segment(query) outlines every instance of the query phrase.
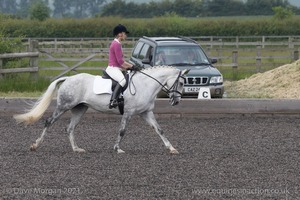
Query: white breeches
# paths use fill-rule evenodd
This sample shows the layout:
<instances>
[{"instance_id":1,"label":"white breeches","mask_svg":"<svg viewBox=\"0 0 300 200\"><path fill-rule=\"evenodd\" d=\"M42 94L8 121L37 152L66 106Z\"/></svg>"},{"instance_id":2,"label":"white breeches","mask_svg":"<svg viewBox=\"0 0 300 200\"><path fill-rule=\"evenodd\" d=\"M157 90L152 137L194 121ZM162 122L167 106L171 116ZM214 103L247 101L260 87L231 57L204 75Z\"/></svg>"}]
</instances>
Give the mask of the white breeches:
<instances>
[{"instance_id":1,"label":"white breeches","mask_svg":"<svg viewBox=\"0 0 300 200\"><path fill-rule=\"evenodd\" d=\"M121 68L117 67L114 67L108 66L106 69L107 74L113 79L119 83L123 88L126 83L126 80L122 72Z\"/></svg>"}]
</instances>

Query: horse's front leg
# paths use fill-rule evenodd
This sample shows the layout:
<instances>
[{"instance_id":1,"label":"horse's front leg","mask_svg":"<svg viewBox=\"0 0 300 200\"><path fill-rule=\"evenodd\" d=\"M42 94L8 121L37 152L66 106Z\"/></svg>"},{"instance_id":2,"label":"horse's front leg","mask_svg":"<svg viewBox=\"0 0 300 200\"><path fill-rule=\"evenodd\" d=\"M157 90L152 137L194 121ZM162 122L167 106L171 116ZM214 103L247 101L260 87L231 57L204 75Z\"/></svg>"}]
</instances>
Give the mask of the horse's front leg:
<instances>
[{"instance_id":1,"label":"horse's front leg","mask_svg":"<svg viewBox=\"0 0 300 200\"><path fill-rule=\"evenodd\" d=\"M125 134L127 125L129 120L130 120L131 116L125 113L124 114L121 121L121 125L117 139L117 140L114 146L114 150L118 152L116 153L124 153L126 152L119 148L120 143L122 140Z\"/></svg>"},{"instance_id":2,"label":"horse's front leg","mask_svg":"<svg viewBox=\"0 0 300 200\"><path fill-rule=\"evenodd\" d=\"M165 147L169 149L171 154L179 154L179 153L172 145L166 137L163 132L156 120L154 115L152 111L148 112L146 112L141 114L141 116L150 126L154 128L156 132L160 137L164 143Z\"/></svg>"}]
</instances>

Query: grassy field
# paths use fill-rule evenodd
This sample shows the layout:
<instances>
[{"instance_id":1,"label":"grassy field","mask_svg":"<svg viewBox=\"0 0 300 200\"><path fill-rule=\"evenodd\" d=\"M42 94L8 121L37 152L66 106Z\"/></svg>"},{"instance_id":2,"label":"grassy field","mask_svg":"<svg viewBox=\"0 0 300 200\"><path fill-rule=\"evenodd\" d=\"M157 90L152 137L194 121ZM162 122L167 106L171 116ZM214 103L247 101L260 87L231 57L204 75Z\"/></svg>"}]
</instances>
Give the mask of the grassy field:
<instances>
[{"instance_id":1,"label":"grassy field","mask_svg":"<svg viewBox=\"0 0 300 200\"><path fill-rule=\"evenodd\" d=\"M3 97L36 97L41 95L44 90L48 87L51 82L51 78L61 74L62 70L44 70L47 68L63 67L56 62L52 61L45 61L41 60L38 64L39 68L38 77L37 79L33 78L29 73L5 74L0 80L0 96ZM96 75L102 75L102 71L100 67L103 66L103 67L107 65L107 62L100 62L88 61L81 65L80 64L81 70L76 70L68 72L63 76L69 76L74 75L78 73L88 73ZM21 61L19 60L15 61L11 61L8 68L23 67L27 67L29 62L28 58ZM78 62L72 62L68 61L63 63L68 66L73 66ZM100 69L95 70L83 69L85 68L89 68L91 67Z\"/></svg>"}]
</instances>

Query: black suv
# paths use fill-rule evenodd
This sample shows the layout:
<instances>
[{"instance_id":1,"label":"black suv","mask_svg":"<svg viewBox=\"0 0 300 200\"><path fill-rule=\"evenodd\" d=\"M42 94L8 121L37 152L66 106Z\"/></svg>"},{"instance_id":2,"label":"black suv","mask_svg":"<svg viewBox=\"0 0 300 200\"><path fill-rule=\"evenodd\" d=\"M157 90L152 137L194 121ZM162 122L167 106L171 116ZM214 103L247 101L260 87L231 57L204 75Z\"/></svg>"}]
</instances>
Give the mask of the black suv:
<instances>
[{"instance_id":1,"label":"black suv","mask_svg":"<svg viewBox=\"0 0 300 200\"><path fill-rule=\"evenodd\" d=\"M144 36L137 41L131 55L130 61L136 64L146 67L150 67L160 65L168 65L176 67L180 69L191 69L187 75L185 80L185 84L183 94L184 97L197 97L201 87L206 87L210 89L211 97L214 98L222 98L224 92L223 77L219 70L212 66L212 64L218 61L215 59L209 59L199 44L195 41L189 38L181 37L146 37ZM157 97L163 97L162 91Z\"/></svg>"}]
</instances>

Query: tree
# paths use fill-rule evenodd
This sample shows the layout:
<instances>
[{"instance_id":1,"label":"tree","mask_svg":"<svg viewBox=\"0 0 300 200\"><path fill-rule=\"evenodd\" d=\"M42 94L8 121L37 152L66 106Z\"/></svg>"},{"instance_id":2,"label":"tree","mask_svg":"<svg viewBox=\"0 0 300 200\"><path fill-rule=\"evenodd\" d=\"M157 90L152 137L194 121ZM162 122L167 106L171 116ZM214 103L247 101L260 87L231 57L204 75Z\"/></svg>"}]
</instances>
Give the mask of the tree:
<instances>
[{"instance_id":1,"label":"tree","mask_svg":"<svg viewBox=\"0 0 300 200\"><path fill-rule=\"evenodd\" d=\"M64 0L66 1L58 0L54 0L53 7L54 5L53 16L58 18L71 17L72 13L71 9L72 7L72 0Z\"/></svg>"},{"instance_id":2,"label":"tree","mask_svg":"<svg viewBox=\"0 0 300 200\"><path fill-rule=\"evenodd\" d=\"M274 12L275 13L273 17L274 17L274 19L280 20L289 19L294 15L293 11L288 8L285 8L281 6L276 6L278 7L274 7L272 8Z\"/></svg>"},{"instance_id":3,"label":"tree","mask_svg":"<svg viewBox=\"0 0 300 200\"><path fill-rule=\"evenodd\" d=\"M106 3L106 0L93 0L89 1L89 10L91 15L94 16L100 13L101 10L104 3Z\"/></svg>"},{"instance_id":4,"label":"tree","mask_svg":"<svg viewBox=\"0 0 300 200\"><path fill-rule=\"evenodd\" d=\"M87 17L94 16L99 13L102 7L102 5L107 1L105 0L63 0L65 1L59 0L54 0L53 4L54 8L53 12L53 16L58 18L65 17L83 18Z\"/></svg>"},{"instance_id":5,"label":"tree","mask_svg":"<svg viewBox=\"0 0 300 200\"><path fill-rule=\"evenodd\" d=\"M8 14L10 15L1 15L5 17L17 15L18 17L25 18L29 17L41 20L48 17L47 13L51 14L50 5L51 2L51 10L53 7L53 17L58 18L84 18L94 16L113 16L149 18L157 16L163 16L166 14L175 13L179 16L186 17L220 16L231 16L254 15L274 15L273 7L282 6L280 7L290 9L293 13L300 14L300 8L290 5L288 0L207 0L163 0L157 1L151 0L146 3L135 3L131 0L0 0L0 13ZM30 7L37 7L38 11L34 14L32 13L34 9ZM43 11L46 16L36 15L37 13L41 14Z\"/></svg>"},{"instance_id":6,"label":"tree","mask_svg":"<svg viewBox=\"0 0 300 200\"><path fill-rule=\"evenodd\" d=\"M198 9L200 8L201 10L201 4L196 6L197 3L199 3L199 1L191 0L184 0L186 1L179 0L175 0L173 4L173 8L172 10L176 13L181 16L190 17L194 17L198 15L198 14L202 11ZM202 3L201 1L200 3Z\"/></svg>"},{"instance_id":7,"label":"tree","mask_svg":"<svg viewBox=\"0 0 300 200\"><path fill-rule=\"evenodd\" d=\"M235 0L229 0L225 1L221 0L212 0L208 5L208 12L209 12L211 16L231 16L244 15L245 13L245 7L243 3Z\"/></svg>"},{"instance_id":8,"label":"tree","mask_svg":"<svg viewBox=\"0 0 300 200\"><path fill-rule=\"evenodd\" d=\"M50 17L50 11L49 7L43 2L44 1L38 0L30 6L29 15L30 15L30 19L36 19L40 21L43 21Z\"/></svg>"},{"instance_id":9,"label":"tree","mask_svg":"<svg viewBox=\"0 0 300 200\"><path fill-rule=\"evenodd\" d=\"M22 0L21 2L20 0L19 7L19 8L17 12L17 15L21 17L21 18L25 18L28 17L29 9L29 5L31 5L31 0Z\"/></svg>"},{"instance_id":10,"label":"tree","mask_svg":"<svg viewBox=\"0 0 300 200\"><path fill-rule=\"evenodd\" d=\"M102 11L102 16L124 16L124 10L126 10L127 9L125 1L121 0L115 0L110 3L104 6L103 10Z\"/></svg>"},{"instance_id":11,"label":"tree","mask_svg":"<svg viewBox=\"0 0 300 200\"><path fill-rule=\"evenodd\" d=\"M245 5L248 12L248 15L272 15L273 13L272 7L279 6L285 7L290 6L290 5L287 0L263 0L265 1L259 0L248 0Z\"/></svg>"}]
</instances>

